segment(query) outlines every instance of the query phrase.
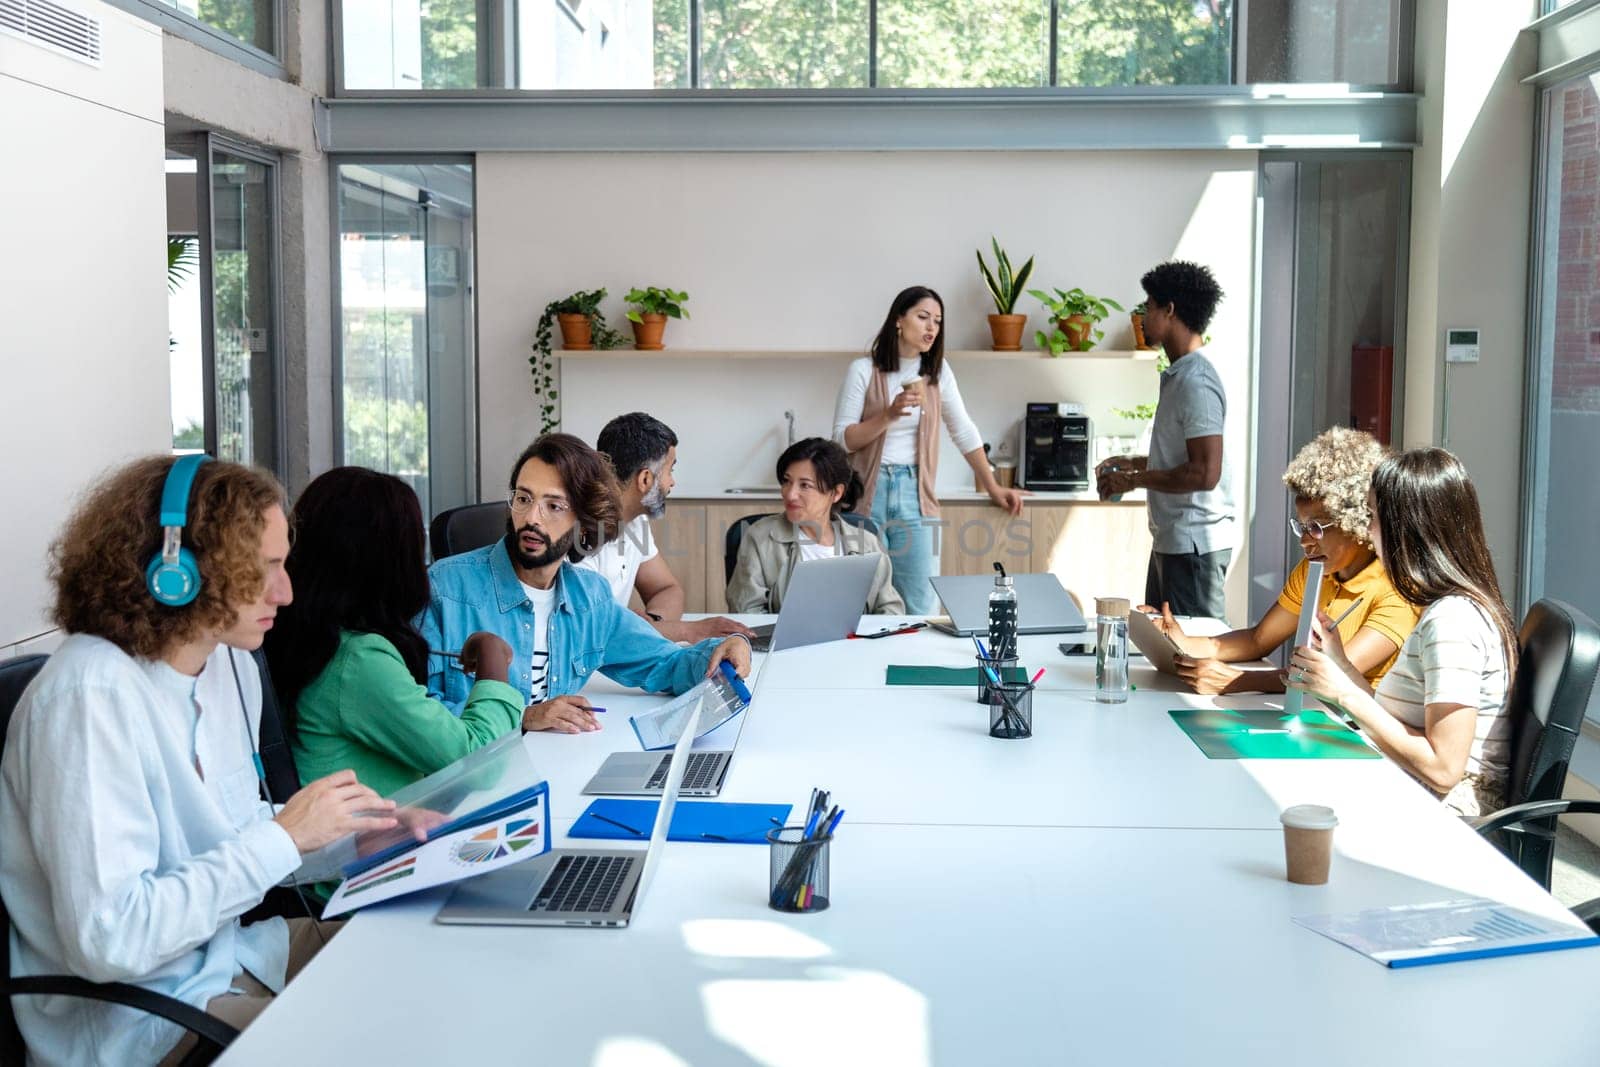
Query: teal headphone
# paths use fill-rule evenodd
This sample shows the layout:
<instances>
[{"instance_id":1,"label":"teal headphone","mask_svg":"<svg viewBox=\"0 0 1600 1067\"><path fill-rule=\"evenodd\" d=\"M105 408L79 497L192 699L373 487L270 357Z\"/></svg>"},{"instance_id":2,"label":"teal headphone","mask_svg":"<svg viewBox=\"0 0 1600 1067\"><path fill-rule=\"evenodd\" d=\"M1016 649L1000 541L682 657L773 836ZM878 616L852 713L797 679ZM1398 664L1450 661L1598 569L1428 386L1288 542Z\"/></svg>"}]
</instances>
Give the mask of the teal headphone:
<instances>
[{"instance_id":1,"label":"teal headphone","mask_svg":"<svg viewBox=\"0 0 1600 1067\"><path fill-rule=\"evenodd\" d=\"M187 521L187 508L192 487L198 468L211 458L203 453L180 456L171 467L165 481L160 504L160 523L163 528L162 550L150 560L146 572L147 589L159 604L171 607L180 607L190 603L197 597L201 584L201 577L197 562L190 550L182 546L182 533Z\"/></svg>"}]
</instances>

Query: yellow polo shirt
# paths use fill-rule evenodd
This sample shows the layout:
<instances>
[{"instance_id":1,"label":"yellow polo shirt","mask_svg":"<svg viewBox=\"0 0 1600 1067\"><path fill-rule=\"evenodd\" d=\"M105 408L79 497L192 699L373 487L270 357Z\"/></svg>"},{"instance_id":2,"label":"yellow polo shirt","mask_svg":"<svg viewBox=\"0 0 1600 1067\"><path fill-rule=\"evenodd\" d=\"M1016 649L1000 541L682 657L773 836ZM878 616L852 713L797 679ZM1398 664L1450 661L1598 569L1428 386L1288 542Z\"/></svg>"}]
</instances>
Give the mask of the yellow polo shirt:
<instances>
[{"instance_id":1,"label":"yellow polo shirt","mask_svg":"<svg viewBox=\"0 0 1600 1067\"><path fill-rule=\"evenodd\" d=\"M1386 661L1365 675L1374 686L1397 660L1400 649L1418 621L1419 611L1400 597L1380 560L1375 559L1345 583L1332 574L1324 574L1319 608L1337 619L1358 597L1362 604L1337 627L1342 639L1347 644L1361 628L1370 628L1394 642L1397 650ZM1277 603L1298 618L1303 601L1310 561L1302 559L1289 575Z\"/></svg>"}]
</instances>

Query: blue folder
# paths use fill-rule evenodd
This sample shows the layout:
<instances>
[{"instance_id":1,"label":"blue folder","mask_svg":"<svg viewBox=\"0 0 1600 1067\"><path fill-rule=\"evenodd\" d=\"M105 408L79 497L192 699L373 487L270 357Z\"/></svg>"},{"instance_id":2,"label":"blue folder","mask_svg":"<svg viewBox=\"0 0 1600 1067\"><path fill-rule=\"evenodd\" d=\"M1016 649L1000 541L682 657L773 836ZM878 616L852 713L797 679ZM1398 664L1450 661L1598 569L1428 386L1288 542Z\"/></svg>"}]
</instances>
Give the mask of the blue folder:
<instances>
[{"instance_id":1,"label":"blue folder","mask_svg":"<svg viewBox=\"0 0 1600 1067\"><path fill-rule=\"evenodd\" d=\"M667 840L734 843L765 843L767 831L783 825L791 810L792 805L713 802L685 802L680 799L674 810ZM594 800L575 822L568 835L573 838L648 841L655 822L659 801L647 799L602 799ZM598 820L595 815L603 816L615 823ZM622 827L631 827L636 833Z\"/></svg>"}]
</instances>

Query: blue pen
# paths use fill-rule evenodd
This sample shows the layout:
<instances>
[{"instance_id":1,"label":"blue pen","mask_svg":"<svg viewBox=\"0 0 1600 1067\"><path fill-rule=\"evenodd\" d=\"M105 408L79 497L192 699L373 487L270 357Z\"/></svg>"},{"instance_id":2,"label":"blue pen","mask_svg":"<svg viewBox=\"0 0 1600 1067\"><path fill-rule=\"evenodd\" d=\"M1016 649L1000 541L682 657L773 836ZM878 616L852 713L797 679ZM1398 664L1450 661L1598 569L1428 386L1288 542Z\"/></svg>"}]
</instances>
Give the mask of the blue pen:
<instances>
[{"instance_id":1,"label":"blue pen","mask_svg":"<svg viewBox=\"0 0 1600 1067\"><path fill-rule=\"evenodd\" d=\"M823 836L831 837L835 829L843 817L844 809L837 809L835 813L824 831Z\"/></svg>"},{"instance_id":2,"label":"blue pen","mask_svg":"<svg viewBox=\"0 0 1600 1067\"><path fill-rule=\"evenodd\" d=\"M980 640L975 635L971 638L980 656L985 659L990 659L992 658Z\"/></svg>"},{"instance_id":3,"label":"blue pen","mask_svg":"<svg viewBox=\"0 0 1600 1067\"><path fill-rule=\"evenodd\" d=\"M819 813L814 809L808 818L804 833L803 838L807 839L811 838L815 830Z\"/></svg>"},{"instance_id":4,"label":"blue pen","mask_svg":"<svg viewBox=\"0 0 1600 1067\"><path fill-rule=\"evenodd\" d=\"M752 698L750 692L732 664L725 659L719 662L719 667L728 682L738 696L745 704L749 704Z\"/></svg>"},{"instance_id":5,"label":"blue pen","mask_svg":"<svg viewBox=\"0 0 1600 1067\"><path fill-rule=\"evenodd\" d=\"M998 686L1002 685L1001 680L993 668L985 664L982 668L994 685Z\"/></svg>"}]
</instances>

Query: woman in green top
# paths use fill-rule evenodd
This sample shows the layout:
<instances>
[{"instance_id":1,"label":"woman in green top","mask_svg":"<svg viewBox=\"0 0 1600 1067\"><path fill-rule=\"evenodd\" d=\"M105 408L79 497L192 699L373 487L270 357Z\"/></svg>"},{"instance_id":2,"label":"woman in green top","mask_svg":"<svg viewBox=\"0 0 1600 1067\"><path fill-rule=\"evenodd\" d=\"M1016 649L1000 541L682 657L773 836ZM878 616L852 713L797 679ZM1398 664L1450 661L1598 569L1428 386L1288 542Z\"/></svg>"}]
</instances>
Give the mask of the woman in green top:
<instances>
[{"instance_id":1,"label":"woman in green top","mask_svg":"<svg viewBox=\"0 0 1600 1067\"><path fill-rule=\"evenodd\" d=\"M398 478L359 467L342 467L321 475L306 488L290 515L294 538L286 563L296 595L292 604L281 610L265 647L302 783L317 779L332 769L353 768L359 781L383 796L442 768L520 726L523 713L522 695L507 682L512 649L496 634L472 633L460 651L463 667L477 677L459 718L425 690L427 644L411 623L429 602L422 517L414 491Z\"/></svg>"}]
</instances>

